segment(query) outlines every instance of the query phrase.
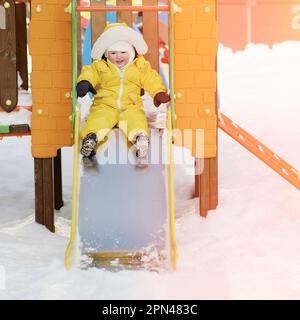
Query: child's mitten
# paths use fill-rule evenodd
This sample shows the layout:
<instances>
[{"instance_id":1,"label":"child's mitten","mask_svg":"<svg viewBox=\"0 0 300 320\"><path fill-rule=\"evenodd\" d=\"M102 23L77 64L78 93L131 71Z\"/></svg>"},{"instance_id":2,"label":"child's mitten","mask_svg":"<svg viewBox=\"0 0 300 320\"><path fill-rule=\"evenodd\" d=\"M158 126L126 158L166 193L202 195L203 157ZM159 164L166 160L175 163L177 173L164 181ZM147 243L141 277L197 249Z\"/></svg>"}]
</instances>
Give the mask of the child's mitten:
<instances>
[{"instance_id":1,"label":"child's mitten","mask_svg":"<svg viewBox=\"0 0 300 320\"><path fill-rule=\"evenodd\" d=\"M156 107L159 107L161 103L166 103L170 101L170 98L169 94L168 94L164 92L160 92L156 94L154 98L153 102Z\"/></svg>"},{"instance_id":2,"label":"child's mitten","mask_svg":"<svg viewBox=\"0 0 300 320\"><path fill-rule=\"evenodd\" d=\"M96 90L95 89L91 84L91 83L85 80L83 80L79 82L76 87L77 95L79 97L83 97L89 92L96 94Z\"/></svg>"}]
</instances>

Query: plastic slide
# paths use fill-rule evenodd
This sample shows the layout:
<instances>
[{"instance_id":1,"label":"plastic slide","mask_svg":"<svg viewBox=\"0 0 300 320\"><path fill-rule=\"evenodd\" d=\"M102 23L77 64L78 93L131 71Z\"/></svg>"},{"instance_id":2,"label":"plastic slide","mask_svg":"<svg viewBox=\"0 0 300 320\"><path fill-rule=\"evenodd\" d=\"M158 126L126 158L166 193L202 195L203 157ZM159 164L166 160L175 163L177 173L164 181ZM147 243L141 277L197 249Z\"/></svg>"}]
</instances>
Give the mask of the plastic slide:
<instances>
[{"instance_id":1,"label":"plastic slide","mask_svg":"<svg viewBox=\"0 0 300 320\"><path fill-rule=\"evenodd\" d=\"M65 257L65 264L67 269L73 266L85 267L94 266L111 269L122 268L144 268L152 270L175 270L177 255L174 226L174 203L172 133L174 117L174 64L172 58L170 64L170 91L171 99L170 106L167 110L167 123L163 129L151 129L149 158L148 165L141 167L137 165L134 148L128 143L124 134L117 129L113 129L108 136L106 141L98 147L95 164L90 167L85 166L79 151L81 142L79 135L81 125L84 120L81 116L81 107L76 99L77 59L77 18L75 10L76 2L72 0L72 63L73 67L72 80L73 111L72 117L74 144L73 187L72 200L72 217L71 234ZM173 53L173 19L170 19L170 44Z\"/></svg>"},{"instance_id":2,"label":"plastic slide","mask_svg":"<svg viewBox=\"0 0 300 320\"><path fill-rule=\"evenodd\" d=\"M73 202L71 238L66 253L66 268L75 265L82 267L89 266L103 267L108 269L125 268L144 268L152 270L167 270L175 268L176 260L176 245L174 235L174 219L172 165L172 142L168 130L151 129L149 163L146 167L137 166L133 147L129 145L124 134L117 129L113 129L108 136L107 140L98 149L95 164L89 168L83 164L79 149L80 112L79 107L76 113L75 130Z\"/></svg>"}]
</instances>

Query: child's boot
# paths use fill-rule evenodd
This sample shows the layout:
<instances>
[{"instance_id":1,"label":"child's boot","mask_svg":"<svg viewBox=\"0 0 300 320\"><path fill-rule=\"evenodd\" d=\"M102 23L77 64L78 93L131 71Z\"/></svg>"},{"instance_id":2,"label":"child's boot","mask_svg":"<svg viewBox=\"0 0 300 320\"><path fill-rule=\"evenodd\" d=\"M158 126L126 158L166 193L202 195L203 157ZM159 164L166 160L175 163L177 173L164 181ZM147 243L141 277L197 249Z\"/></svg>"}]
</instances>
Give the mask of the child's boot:
<instances>
[{"instance_id":1,"label":"child's boot","mask_svg":"<svg viewBox=\"0 0 300 320\"><path fill-rule=\"evenodd\" d=\"M136 149L136 156L140 165L144 165L148 164L148 155L149 143L149 139L147 135L142 133L143 134L138 135L135 140L134 145Z\"/></svg>"},{"instance_id":2,"label":"child's boot","mask_svg":"<svg viewBox=\"0 0 300 320\"><path fill-rule=\"evenodd\" d=\"M82 162L85 168L94 167L97 165L97 161L95 157L96 153L95 151L92 151L91 155L87 157L88 156L83 156L82 158Z\"/></svg>"},{"instance_id":3,"label":"child's boot","mask_svg":"<svg viewBox=\"0 0 300 320\"><path fill-rule=\"evenodd\" d=\"M83 156L86 157L91 157L95 155L96 154L97 138L96 134L94 133L89 133L83 140L82 142L81 151L80 151Z\"/></svg>"}]
</instances>

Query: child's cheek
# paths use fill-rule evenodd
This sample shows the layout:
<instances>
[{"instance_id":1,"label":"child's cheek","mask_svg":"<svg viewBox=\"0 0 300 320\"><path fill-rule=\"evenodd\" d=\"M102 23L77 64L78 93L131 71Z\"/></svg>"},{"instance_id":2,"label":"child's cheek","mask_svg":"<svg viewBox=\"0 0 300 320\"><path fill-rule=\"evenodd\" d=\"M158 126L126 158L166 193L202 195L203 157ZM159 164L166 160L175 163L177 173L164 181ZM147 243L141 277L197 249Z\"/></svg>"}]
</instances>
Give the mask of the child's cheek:
<instances>
[{"instance_id":1,"label":"child's cheek","mask_svg":"<svg viewBox=\"0 0 300 320\"><path fill-rule=\"evenodd\" d=\"M126 65L128 63L130 58L129 54L126 55L124 61L125 59Z\"/></svg>"}]
</instances>

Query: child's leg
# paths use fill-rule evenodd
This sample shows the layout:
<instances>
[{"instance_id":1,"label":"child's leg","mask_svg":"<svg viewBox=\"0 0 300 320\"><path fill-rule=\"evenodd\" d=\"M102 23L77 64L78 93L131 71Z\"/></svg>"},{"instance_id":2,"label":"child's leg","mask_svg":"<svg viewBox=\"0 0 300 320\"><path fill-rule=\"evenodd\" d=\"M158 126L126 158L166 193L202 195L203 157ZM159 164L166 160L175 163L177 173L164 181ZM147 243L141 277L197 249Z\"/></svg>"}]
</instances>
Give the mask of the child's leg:
<instances>
[{"instance_id":1,"label":"child's leg","mask_svg":"<svg viewBox=\"0 0 300 320\"><path fill-rule=\"evenodd\" d=\"M101 142L112 128L118 123L119 119L119 110L114 108L103 106L99 107L93 106L85 124L83 126L81 132L81 139L85 138L88 134L92 133L96 134L98 142Z\"/></svg>"},{"instance_id":2,"label":"child's leg","mask_svg":"<svg viewBox=\"0 0 300 320\"><path fill-rule=\"evenodd\" d=\"M129 108L122 112L120 116L119 128L126 134L129 141L133 143L135 143L137 136L141 135L141 134L146 136L149 137L149 130L147 121L145 113L143 109L133 108Z\"/></svg>"},{"instance_id":3,"label":"child's leg","mask_svg":"<svg viewBox=\"0 0 300 320\"><path fill-rule=\"evenodd\" d=\"M135 108L131 108L126 110L122 113L120 117L119 128L126 134L129 141L135 146L136 150L136 156L146 164L148 162L147 158L149 145L149 130L147 121L146 116L144 110Z\"/></svg>"}]
</instances>

